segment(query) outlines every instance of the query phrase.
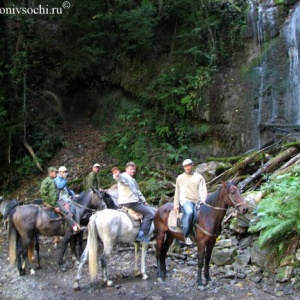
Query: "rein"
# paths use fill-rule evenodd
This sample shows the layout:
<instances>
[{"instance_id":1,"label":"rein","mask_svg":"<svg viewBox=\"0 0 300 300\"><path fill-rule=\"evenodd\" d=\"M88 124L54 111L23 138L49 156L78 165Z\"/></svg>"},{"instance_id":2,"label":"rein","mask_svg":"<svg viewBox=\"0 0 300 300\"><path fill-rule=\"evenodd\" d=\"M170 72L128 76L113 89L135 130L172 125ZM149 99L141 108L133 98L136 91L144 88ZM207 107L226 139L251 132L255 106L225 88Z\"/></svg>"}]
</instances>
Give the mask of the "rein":
<instances>
[{"instance_id":1,"label":"rein","mask_svg":"<svg viewBox=\"0 0 300 300\"><path fill-rule=\"evenodd\" d=\"M80 207L92 212L96 212L97 210L96 209L92 209L88 207L85 206L73 201L74 200L69 199L69 202L75 205L76 206Z\"/></svg>"},{"instance_id":2,"label":"rein","mask_svg":"<svg viewBox=\"0 0 300 300\"><path fill-rule=\"evenodd\" d=\"M207 235L214 237L218 237L220 233L216 234L211 233L207 231L198 224L196 222L194 225L204 233ZM229 192L228 191L228 196L231 201L236 209L238 209L236 208L244 203L239 203L237 204L232 197L231 193ZM203 204L213 209L219 210L223 210L226 211L229 209L227 208L215 207L205 202Z\"/></svg>"}]
</instances>

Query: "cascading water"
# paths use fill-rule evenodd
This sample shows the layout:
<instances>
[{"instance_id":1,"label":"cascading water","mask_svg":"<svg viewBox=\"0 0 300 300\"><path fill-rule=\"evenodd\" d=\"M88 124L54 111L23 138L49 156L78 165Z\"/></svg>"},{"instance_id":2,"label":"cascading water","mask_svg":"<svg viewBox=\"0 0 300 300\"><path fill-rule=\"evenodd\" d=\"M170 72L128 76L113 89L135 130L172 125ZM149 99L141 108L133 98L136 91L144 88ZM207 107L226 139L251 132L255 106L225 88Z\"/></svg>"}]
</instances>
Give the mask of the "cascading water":
<instances>
[{"instance_id":1,"label":"cascading water","mask_svg":"<svg viewBox=\"0 0 300 300\"><path fill-rule=\"evenodd\" d=\"M293 123L300 125L300 66L299 61L300 39L300 2L295 7L294 11L292 12L289 20L286 25L284 29L284 33L288 49L288 53L290 66L289 71L289 85L288 90L289 98L292 102L292 105L287 106L292 110L291 117Z\"/></svg>"},{"instance_id":2,"label":"cascading water","mask_svg":"<svg viewBox=\"0 0 300 300\"><path fill-rule=\"evenodd\" d=\"M275 5L273 0L260 1L258 0L249 0L250 9L249 11L249 15L252 25L252 30L256 40L257 45L259 46L259 50L262 54L264 43L271 40L275 35L276 31L275 30L277 20L278 10ZM276 117L277 111L276 113L277 107L276 102L272 100L271 107L272 105L271 114L266 113L267 109L269 111L270 103L267 107L265 104L264 94L265 86L265 76L268 66L266 57L261 55L260 64L256 69L260 78L260 81L258 93L257 111L254 117L257 123L256 129L257 143L257 148L261 148L260 129L260 125L264 122L273 122ZM268 115L269 120L266 120L266 115ZM273 55L272 51L269 55Z\"/></svg>"}]
</instances>

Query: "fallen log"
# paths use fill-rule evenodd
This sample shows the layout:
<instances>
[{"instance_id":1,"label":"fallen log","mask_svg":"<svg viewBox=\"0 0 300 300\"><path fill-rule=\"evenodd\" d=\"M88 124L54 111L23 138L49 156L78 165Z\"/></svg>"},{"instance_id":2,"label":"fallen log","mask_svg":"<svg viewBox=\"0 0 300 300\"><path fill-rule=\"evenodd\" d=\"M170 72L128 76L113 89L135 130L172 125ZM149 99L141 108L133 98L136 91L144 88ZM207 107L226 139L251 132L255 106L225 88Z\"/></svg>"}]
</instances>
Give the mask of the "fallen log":
<instances>
[{"instance_id":1,"label":"fallen log","mask_svg":"<svg viewBox=\"0 0 300 300\"><path fill-rule=\"evenodd\" d=\"M300 163L300 153L292 158L272 174L276 176L289 172L295 165Z\"/></svg>"},{"instance_id":2,"label":"fallen log","mask_svg":"<svg viewBox=\"0 0 300 300\"><path fill-rule=\"evenodd\" d=\"M255 163L265 159L266 153L262 152L255 152L246 157L242 160L238 162L231 168L224 172L222 177L218 180L219 182L224 181L225 181L230 178L230 177L235 176L243 169L247 166L253 163Z\"/></svg>"},{"instance_id":3,"label":"fallen log","mask_svg":"<svg viewBox=\"0 0 300 300\"><path fill-rule=\"evenodd\" d=\"M299 148L297 147L291 147L276 156L269 161L256 171L255 173L238 184L238 186L243 193L246 189L244 188L251 183L258 179L265 173L269 173L273 171L279 164L285 161L298 152L299 152Z\"/></svg>"}]
</instances>

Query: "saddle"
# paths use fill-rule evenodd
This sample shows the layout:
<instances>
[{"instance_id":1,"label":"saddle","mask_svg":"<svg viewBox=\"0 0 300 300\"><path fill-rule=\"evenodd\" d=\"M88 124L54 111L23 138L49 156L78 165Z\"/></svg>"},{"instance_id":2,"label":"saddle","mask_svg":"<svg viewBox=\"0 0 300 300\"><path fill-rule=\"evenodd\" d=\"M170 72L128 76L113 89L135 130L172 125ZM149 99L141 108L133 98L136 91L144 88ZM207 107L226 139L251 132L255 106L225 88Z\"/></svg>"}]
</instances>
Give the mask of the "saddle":
<instances>
[{"instance_id":1,"label":"saddle","mask_svg":"<svg viewBox=\"0 0 300 300\"><path fill-rule=\"evenodd\" d=\"M35 205L39 207L39 209L46 213L47 216L50 222L53 221L60 221L62 219L60 214L58 213L52 208L45 206L39 205Z\"/></svg>"},{"instance_id":2,"label":"saddle","mask_svg":"<svg viewBox=\"0 0 300 300\"><path fill-rule=\"evenodd\" d=\"M132 222L134 227L140 227L143 216L142 214L135 211L129 208L123 206L119 208L118 211L125 213L126 213Z\"/></svg>"},{"instance_id":3,"label":"saddle","mask_svg":"<svg viewBox=\"0 0 300 300\"><path fill-rule=\"evenodd\" d=\"M171 210L168 219L168 227L171 231L176 232L183 233L182 226L182 218L183 214L181 211L177 217L177 213L175 210ZM193 227L195 226L193 225L197 222L198 218L198 213L200 208L196 205L194 206L193 219L190 226Z\"/></svg>"}]
</instances>

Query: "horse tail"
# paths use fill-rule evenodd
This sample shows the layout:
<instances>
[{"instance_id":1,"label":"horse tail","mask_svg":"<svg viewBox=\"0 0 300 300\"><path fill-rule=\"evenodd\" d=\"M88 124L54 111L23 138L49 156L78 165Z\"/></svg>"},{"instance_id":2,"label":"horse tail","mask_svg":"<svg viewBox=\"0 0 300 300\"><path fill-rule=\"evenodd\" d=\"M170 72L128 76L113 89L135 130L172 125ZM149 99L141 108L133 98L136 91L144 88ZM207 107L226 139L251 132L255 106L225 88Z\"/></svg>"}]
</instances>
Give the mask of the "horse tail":
<instances>
[{"instance_id":1,"label":"horse tail","mask_svg":"<svg viewBox=\"0 0 300 300\"><path fill-rule=\"evenodd\" d=\"M91 281L95 281L97 274L97 268L98 270L97 263L97 255L98 239L98 235L96 225L96 215L94 215L90 218L88 228L88 236L87 243L89 247L88 249L89 253L89 274L90 272Z\"/></svg>"},{"instance_id":2,"label":"horse tail","mask_svg":"<svg viewBox=\"0 0 300 300\"><path fill-rule=\"evenodd\" d=\"M16 262L16 256L17 242L18 234L16 229L13 223L12 219L12 215L10 215L9 218L8 232L9 252L9 260L11 265L15 264Z\"/></svg>"}]
</instances>

